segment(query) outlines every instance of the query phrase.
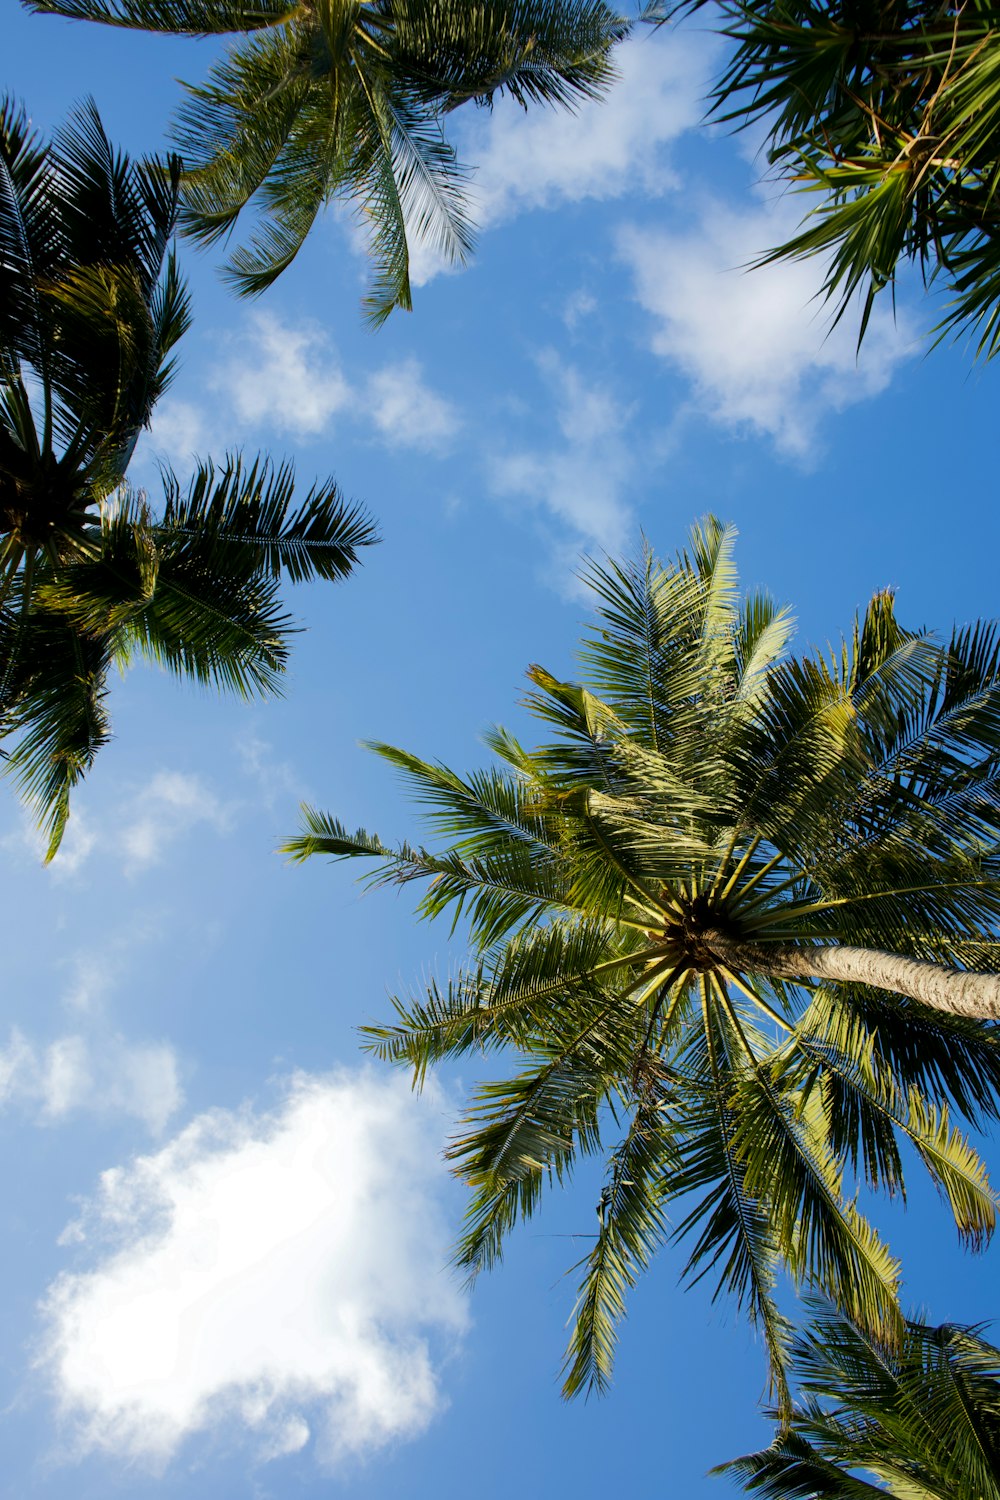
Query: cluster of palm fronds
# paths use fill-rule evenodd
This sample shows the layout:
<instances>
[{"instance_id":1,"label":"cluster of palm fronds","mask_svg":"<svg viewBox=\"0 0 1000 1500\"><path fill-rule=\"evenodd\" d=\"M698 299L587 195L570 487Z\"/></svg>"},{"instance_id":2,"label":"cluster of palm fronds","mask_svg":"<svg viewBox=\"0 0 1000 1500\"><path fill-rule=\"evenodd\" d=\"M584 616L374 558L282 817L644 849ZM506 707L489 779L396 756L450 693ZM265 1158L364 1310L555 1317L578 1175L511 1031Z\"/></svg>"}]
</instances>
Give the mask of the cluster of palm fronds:
<instances>
[{"instance_id":1,"label":"cluster of palm fronds","mask_svg":"<svg viewBox=\"0 0 1000 1500\"><path fill-rule=\"evenodd\" d=\"M720 1469L742 1479L748 1491L767 1500L875 1500L888 1495L904 1500L997 1500L1000 1495L1000 1351L985 1340L980 1329L949 1325L935 1327L909 1322L900 1341L893 1343L870 1338L827 1305L814 1304L812 1329L794 1341L795 1369L802 1397L768 1449L733 1461Z\"/></svg>"},{"instance_id":2,"label":"cluster of palm fronds","mask_svg":"<svg viewBox=\"0 0 1000 1500\"><path fill-rule=\"evenodd\" d=\"M862 336L877 292L894 284L900 263L914 263L951 295L939 330L974 333L981 353L994 355L1000 344L1000 15L988 0L942 5L924 0L717 0L683 0L674 10L715 8L733 48L713 95L716 114L739 128L754 127L764 132L770 159L784 179L805 191L816 203L801 231L767 258L821 256L827 263L825 289L841 314L859 291L862 297Z\"/></svg>"},{"instance_id":3,"label":"cluster of palm fronds","mask_svg":"<svg viewBox=\"0 0 1000 1500\"><path fill-rule=\"evenodd\" d=\"M336 197L347 197L369 227L375 278L367 304L372 321L381 322L394 307L410 307L409 250L413 237L433 245L446 259L465 260L473 243L464 185L467 175L444 131L444 116L466 102L488 103L504 92L521 104L568 104L601 93L612 77L611 52L631 26L602 0L507 0L469 5L468 0L383 0L361 5L348 0L115 0L25 0L36 11L146 30L191 35L240 33L200 86L191 86L173 132L185 164L182 224L200 243L211 244L226 236L249 204L257 211L257 230L228 260L227 275L240 292L254 294L269 286L298 253L321 208Z\"/></svg>"},{"instance_id":4,"label":"cluster of palm fronds","mask_svg":"<svg viewBox=\"0 0 1000 1500\"><path fill-rule=\"evenodd\" d=\"M46 829L50 857L63 837L72 789L110 733L104 702L110 668L145 654L175 671L245 694L276 691L292 625L278 596L278 579L344 578L376 534L371 521L326 479L295 503L292 468L263 457L200 461L186 487L164 469L160 504L128 485L127 472L136 444L172 374L172 351L188 324L188 303L169 243L179 223L204 243L225 235L251 199L261 210L260 234L232 257L231 272L243 291L260 291L289 263L327 199L348 193L373 226L376 286L371 309L377 319L409 301L409 235L431 236L447 255L463 256L471 244L460 169L441 128L444 114L466 100L485 102L504 89L521 103L565 103L599 92L610 77L610 50L629 28L598 0L484 5L411 0L406 4L211 0L55 0L32 8L122 25L193 34L241 32L204 87L193 91L174 132L185 156L137 163L111 148L93 106L83 109L49 146L39 142L12 100L0 105L0 738L7 763Z\"/></svg>"},{"instance_id":5,"label":"cluster of palm fronds","mask_svg":"<svg viewBox=\"0 0 1000 1500\"><path fill-rule=\"evenodd\" d=\"M261 459L228 458L218 470L206 460L183 487L168 468L161 471L163 499L158 509L125 479L135 446L172 374L171 352L188 324L187 298L169 246L177 210L179 163L132 162L111 148L93 107L82 110L50 146L40 145L9 100L0 111L0 724L8 765L46 828L50 857L58 847L68 817L70 792L110 733L105 701L110 668L144 655L179 673L244 694L275 691L292 625L278 598L278 578L343 578L375 535L371 522L327 480L294 506L292 470Z\"/></svg>"},{"instance_id":6,"label":"cluster of palm fronds","mask_svg":"<svg viewBox=\"0 0 1000 1500\"><path fill-rule=\"evenodd\" d=\"M626 1291L666 1241L689 1240L688 1278L712 1274L762 1328L782 1402L787 1406L786 1327L774 1295L782 1264L801 1286L821 1288L872 1334L899 1335L898 1262L855 1203L859 1182L891 1194L904 1192L901 1143L910 1142L946 1198L963 1239L982 1247L995 1228L997 1203L982 1162L951 1116L979 1125L998 1116L1000 987L979 1019L923 1004L900 959L956 982L994 968L1000 913L996 846L1000 814L1000 633L986 626L941 640L899 626L890 596L878 594L839 653L789 657L790 618L764 595L737 598L731 531L711 522L673 564L594 567L597 620L582 649L583 684L561 682L534 666L528 706L552 738L530 749L499 728L486 739L499 764L467 777L392 747L376 746L411 782L445 848L392 848L314 812L290 852L376 859L375 884L426 882L420 913L467 920L475 961L445 985L397 1002L395 1023L365 1030L372 1050L423 1075L435 1061L497 1048L514 1055L515 1072L476 1091L452 1150L457 1173L473 1190L458 1260L473 1272L496 1261L513 1226L536 1210L546 1185L566 1179L580 1155L605 1154L607 1171L568 1354L567 1391L606 1383ZM884 968L866 988L836 967L875 951ZM800 979L787 978L789 952L798 959Z\"/></svg>"}]
</instances>

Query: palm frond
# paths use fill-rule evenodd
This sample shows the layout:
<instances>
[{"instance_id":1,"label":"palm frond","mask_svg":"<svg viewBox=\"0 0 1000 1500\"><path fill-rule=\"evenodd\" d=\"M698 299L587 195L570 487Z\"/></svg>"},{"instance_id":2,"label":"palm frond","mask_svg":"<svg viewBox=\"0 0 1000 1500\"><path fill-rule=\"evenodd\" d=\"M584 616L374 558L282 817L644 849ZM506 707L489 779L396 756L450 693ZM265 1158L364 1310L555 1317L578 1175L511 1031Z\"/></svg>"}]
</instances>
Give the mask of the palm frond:
<instances>
[{"instance_id":1,"label":"palm frond","mask_svg":"<svg viewBox=\"0 0 1000 1500\"><path fill-rule=\"evenodd\" d=\"M634 1113L627 1134L612 1155L598 1207L598 1231L593 1248L582 1263L584 1274L572 1320L572 1331L565 1362L564 1394L570 1397L582 1391L604 1391L610 1382L616 1339L616 1326L626 1315L626 1295L670 1235L665 1210L664 1173L677 1151L663 1114L670 1097L653 1083L645 1092Z\"/></svg>"},{"instance_id":2,"label":"palm frond","mask_svg":"<svg viewBox=\"0 0 1000 1500\"><path fill-rule=\"evenodd\" d=\"M96 21L106 24L155 32L201 36L247 31L279 24L289 19L298 8L294 0L21 0L27 9L37 14L56 15L72 19Z\"/></svg>"},{"instance_id":3,"label":"palm frond","mask_svg":"<svg viewBox=\"0 0 1000 1500\"><path fill-rule=\"evenodd\" d=\"M794 1361L803 1394L769 1449L723 1464L716 1472L736 1474L748 1490L776 1500L841 1500L867 1500L886 1493L898 1500L969 1500L1000 1495L1000 1355L975 1328L908 1322L902 1343L893 1348L871 1339L828 1304L812 1301L812 1326L794 1341Z\"/></svg>"},{"instance_id":4,"label":"palm frond","mask_svg":"<svg viewBox=\"0 0 1000 1500\"><path fill-rule=\"evenodd\" d=\"M879 593L837 646L792 656L789 615L761 594L738 599L730 530L709 518L667 566L650 555L590 567L597 612L582 651L582 680L570 683L535 665L527 707L545 738L531 748L501 728L486 737L496 762L464 775L398 748L374 746L408 781L441 847L389 846L314 815L292 852L374 857L373 885L424 883L419 914L462 923L476 956L447 981L430 980L415 999L396 997L390 1023L365 1027L366 1046L422 1078L438 1059L482 1052L513 1055L515 1072L481 1086L462 1122L452 1158L472 1197L459 1259L474 1268L494 1262L517 1222L535 1211L542 1190L609 1137L609 1195L585 1269L568 1369L569 1391L606 1383L627 1291L663 1237L673 1203L680 1216L670 1238L688 1241L687 1278L709 1275L761 1328L782 1414L791 1412L787 1326L776 1303L779 1274L829 1294L869 1341L897 1355L904 1341L896 1260L856 1201L860 1187L904 1194L911 1146L944 1196L965 1243L981 1249L995 1229L996 1199L974 1144L952 1121L984 1126L1000 1112L1000 1031L995 1023L934 1010L931 985L915 993L896 958L934 966L934 983L968 985L968 970L991 975L1000 946L1000 729L997 700L1000 636L989 624L955 632L949 643L900 625L892 596ZM830 1482L830 1471L798 1450L796 1483Z\"/></svg>"},{"instance_id":5,"label":"palm frond","mask_svg":"<svg viewBox=\"0 0 1000 1500\"><path fill-rule=\"evenodd\" d=\"M333 479L312 486L295 507L295 478L292 464L275 465L270 459L257 456L248 462L238 454L229 456L218 469L210 459L198 464L183 493L171 470L162 471L166 503L155 533L159 547L170 557L181 557L208 570L218 566L235 575L287 576L293 584L313 579L337 580L347 576L359 560L359 550L378 541L375 524L360 506L347 503Z\"/></svg>"}]
</instances>

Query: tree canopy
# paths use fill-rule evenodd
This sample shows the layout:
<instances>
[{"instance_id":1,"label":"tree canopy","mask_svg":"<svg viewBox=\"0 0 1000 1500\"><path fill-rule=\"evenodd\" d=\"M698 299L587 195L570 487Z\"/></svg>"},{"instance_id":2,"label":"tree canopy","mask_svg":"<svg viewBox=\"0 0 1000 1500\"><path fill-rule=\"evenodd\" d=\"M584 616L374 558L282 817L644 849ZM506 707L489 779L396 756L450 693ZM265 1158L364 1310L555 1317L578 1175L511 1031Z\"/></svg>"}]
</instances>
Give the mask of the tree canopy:
<instances>
[{"instance_id":1,"label":"tree canopy","mask_svg":"<svg viewBox=\"0 0 1000 1500\"><path fill-rule=\"evenodd\" d=\"M466 102L488 105L505 92L525 108L541 104L564 106L601 94L613 78L612 51L630 25L602 0L387 0L25 0L31 10L152 31L194 35L247 33L229 46L201 86L186 85L188 98L175 122L173 137L184 159L182 227L200 243L209 245L228 235L248 205L258 211L257 229L227 260L226 275L239 292L253 295L268 287L296 256L322 207L333 198L348 197L368 229L374 276L366 309L378 323L396 306L410 307L410 241L415 235L450 260L465 260L474 239L464 191L466 173L444 131L444 116Z\"/></svg>"},{"instance_id":2,"label":"tree canopy","mask_svg":"<svg viewBox=\"0 0 1000 1500\"><path fill-rule=\"evenodd\" d=\"M938 332L972 335L980 353L992 356L1000 347L1000 43L995 9L982 0L941 6L924 0L832 0L684 0L659 9L673 16L693 10L714 23L731 42L713 94L714 115L736 128L761 132L769 160L781 179L813 203L799 232L764 259L820 257L826 262L825 289L840 316L860 293L862 337L877 293L894 287L900 267L911 262L947 299Z\"/></svg>"},{"instance_id":3,"label":"tree canopy","mask_svg":"<svg viewBox=\"0 0 1000 1500\"><path fill-rule=\"evenodd\" d=\"M111 733L105 701L110 670L144 656L175 672L246 695L277 691L293 624L279 600L279 579L343 578L375 535L371 521L327 479L295 503L293 470L262 457L201 461L186 482L162 467L160 510L125 477L136 445L173 373L173 352L188 323L185 288L168 248L177 212L179 162L132 161L111 147L93 105L81 109L49 145L40 142L10 99L0 104L0 733L8 770L47 830L49 858L57 850L68 818L70 793Z\"/></svg>"},{"instance_id":4,"label":"tree canopy","mask_svg":"<svg viewBox=\"0 0 1000 1500\"><path fill-rule=\"evenodd\" d=\"M423 1075L434 1062L472 1052L511 1054L516 1071L476 1089L450 1154L472 1197L457 1260L472 1273L497 1261L509 1232L537 1209L545 1186L568 1178L579 1156L605 1155L608 1170L583 1276L567 1363L566 1391L606 1383L627 1289L666 1241L688 1241L687 1276L714 1276L763 1329L782 1401L787 1328L775 1302L775 1276L783 1263L800 1286L821 1288L865 1330L898 1337L897 1261L856 1203L856 1184L903 1193L903 1142L911 1143L943 1194L966 1243L980 1247L996 1226L996 1201L982 1162L952 1117L979 1124L998 1112L1000 981L994 971L1000 901L996 840L1000 809L1000 631L982 623L943 639L899 625L891 595L878 593L837 650L791 656L792 619L762 593L738 598L731 529L709 520L674 561L592 566L587 576L598 610L581 652L583 682L563 682L535 665L527 707L550 737L532 750L501 727L486 736L495 764L466 776L392 746L373 747L407 778L444 847L394 846L307 809L305 831L286 846L298 859L318 854L375 860L375 885L426 884L419 913L467 924L473 958L454 978L395 1001L395 1022L364 1029L370 1049ZM981 983L978 1017L923 988L928 975L945 987ZM863 983L853 965L874 961Z\"/></svg>"}]
</instances>

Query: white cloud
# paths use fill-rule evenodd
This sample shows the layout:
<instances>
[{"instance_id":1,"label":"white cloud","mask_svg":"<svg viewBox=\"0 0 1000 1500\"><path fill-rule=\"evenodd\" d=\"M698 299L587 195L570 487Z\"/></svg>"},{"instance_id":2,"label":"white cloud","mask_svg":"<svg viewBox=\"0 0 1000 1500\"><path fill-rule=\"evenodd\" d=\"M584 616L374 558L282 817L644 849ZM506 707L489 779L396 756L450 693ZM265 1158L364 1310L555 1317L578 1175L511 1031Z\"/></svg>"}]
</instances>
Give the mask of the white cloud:
<instances>
[{"instance_id":1,"label":"white cloud","mask_svg":"<svg viewBox=\"0 0 1000 1500\"><path fill-rule=\"evenodd\" d=\"M160 1135L183 1102L177 1055L167 1043L127 1043L117 1037L107 1049L103 1049L99 1067L96 1072L103 1109L109 1112L120 1112L140 1119L154 1135Z\"/></svg>"},{"instance_id":2,"label":"white cloud","mask_svg":"<svg viewBox=\"0 0 1000 1500\"><path fill-rule=\"evenodd\" d=\"M118 1034L89 1039L77 1034L66 1034L44 1047L30 1041L15 1027L5 1048L0 1049L0 1106L18 1106L34 1111L39 1123L56 1123L80 1112L104 1116L125 1115L139 1120L154 1134L160 1134L183 1101L177 1056L167 1043L130 1043Z\"/></svg>"},{"instance_id":3,"label":"white cloud","mask_svg":"<svg viewBox=\"0 0 1000 1500\"><path fill-rule=\"evenodd\" d=\"M345 409L351 400L351 390L337 362L326 334L320 327L306 323L293 326L268 313L256 312L249 317L245 334L237 342L235 356L216 371L210 387L225 398L238 420L248 427L264 426L278 432L289 432L299 437L315 436L326 429L332 416Z\"/></svg>"},{"instance_id":4,"label":"white cloud","mask_svg":"<svg viewBox=\"0 0 1000 1500\"><path fill-rule=\"evenodd\" d=\"M249 804L235 797L225 800L197 774L163 769L104 807L99 818L91 816L89 801L86 816L78 806L71 818L64 844L49 868L55 878L76 876L84 862L93 855L120 859L125 874L132 876L161 862L169 846L200 826L209 825L221 834L229 831L238 815L246 812ZM36 862L43 860L46 846L26 814L17 830L0 839L0 847ZM87 972L80 971L78 1008L87 1009L90 996L108 984L109 972L98 972L94 965L107 965L106 949Z\"/></svg>"},{"instance_id":5,"label":"white cloud","mask_svg":"<svg viewBox=\"0 0 1000 1500\"><path fill-rule=\"evenodd\" d=\"M160 862L168 845L201 823L209 823L222 833L231 825L234 808L220 801L197 775L160 770L144 788L133 797L131 814L117 837L126 860L126 873L133 873Z\"/></svg>"},{"instance_id":6,"label":"white cloud","mask_svg":"<svg viewBox=\"0 0 1000 1500\"><path fill-rule=\"evenodd\" d=\"M18 1028L12 1028L7 1048L0 1049L0 1105L6 1105L18 1096L23 1090L23 1080L30 1075L38 1075L38 1065L35 1051Z\"/></svg>"},{"instance_id":7,"label":"white cloud","mask_svg":"<svg viewBox=\"0 0 1000 1500\"><path fill-rule=\"evenodd\" d=\"M83 952L76 954L72 960L73 978L65 999L70 1009L83 1013L92 1012L100 1003L119 976L122 966L122 951L125 946L120 940L114 945L119 951L110 955L106 947L99 952Z\"/></svg>"},{"instance_id":8,"label":"white cloud","mask_svg":"<svg viewBox=\"0 0 1000 1500\"><path fill-rule=\"evenodd\" d=\"M221 1427L248 1437L261 1460L300 1450L315 1433L319 1461L329 1464L423 1430L442 1405L430 1339L452 1342L467 1322L464 1300L443 1267L447 1235L441 1210L441 1100L434 1090L415 1097L403 1078L343 1073L327 1077L297 1076L273 1115L214 1111L201 1116L160 1151L104 1173L97 1196L67 1239L99 1241L97 1267L60 1278L47 1295L44 1360L63 1411L73 1422L80 1447L163 1465L189 1435Z\"/></svg>"},{"instance_id":9,"label":"white cloud","mask_svg":"<svg viewBox=\"0 0 1000 1500\"><path fill-rule=\"evenodd\" d=\"M231 356L214 370L207 382L211 394L212 426L201 415L205 408L168 400L162 404L143 450L162 454L183 470L194 452L219 456L248 435L254 443L261 429L302 439L324 434L334 418L349 414L356 427L368 426L394 446L432 452L444 451L461 424L455 405L429 387L417 360L408 358L383 366L352 386L344 376L334 347L325 330L308 322L286 322L267 312L249 315L240 334L230 337Z\"/></svg>"},{"instance_id":10,"label":"white cloud","mask_svg":"<svg viewBox=\"0 0 1000 1500\"><path fill-rule=\"evenodd\" d=\"M82 1036L65 1036L50 1045L46 1051L39 1073L39 1091L45 1113L56 1119L81 1108L93 1091L93 1079L87 1045Z\"/></svg>"},{"instance_id":11,"label":"white cloud","mask_svg":"<svg viewBox=\"0 0 1000 1500\"><path fill-rule=\"evenodd\" d=\"M896 328L887 308L875 309L859 359L856 355L857 322L848 315L829 333L829 310L815 297L823 276L818 262L781 263L754 270L743 269L761 253L791 234L798 220L791 205L780 203L740 210L713 203L703 210L696 229L682 233L631 228L619 233L618 251L633 273L636 299L655 320L650 346L679 369L693 384L695 403L719 423L769 435L781 451L802 460L809 459L825 416L878 393L887 386L898 364L912 353L914 340L903 319Z\"/></svg>"},{"instance_id":12,"label":"white cloud","mask_svg":"<svg viewBox=\"0 0 1000 1500\"><path fill-rule=\"evenodd\" d=\"M586 289L579 289L568 298L564 304L562 312L562 317L567 328L573 331L581 321L590 317L596 310L598 305L596 297Z\"/></svg>"},{"instance_id":13,"label":"white cloud","mask_svg":"<svg viewBox=\"0 0 1000 1500\"><path fill-rule=\"evenodd\" d=\"M141 466L147 452L163 458L177 469L186 470L194 456L204 457L213 445L211 430L206 420L204 409L189 401L167 396L158 403L149 432L142 437L137 461Z\"/></svg>"},{"instance_id":14,"label":"white cloud","mask_svg":"<svg viewBox=\"0 0 1000 1500\"><path fill-rule=\"evenodd\" d=\"M528 210L591 199L614 199L640 192L648 196L676 186L677 180L668 160L669 145L702 121L713 42L707 37L665 30L655 33L645 31L617 51L620 76L603 100L585 102L576 112L535 106L526 111L507 98L498 101L492 111L465 111L457 120L455 135L459 156L473 168L470 196L475 222L484 229ZM418 286L447 267L428 244L415 244L411 258L411 280Z\"/></svg>"},{"instance_id":15,"label":"white cloud","mask_svg":"<svg viewBox=\"0 0 1000 1500\"><path fill-rule=\"evenodd\" d=\"M621 548L633 515L624 494L634 465L624 436L631 415L608 388L584 379L578 370L550 351L542 355L538 362L555 406L555 423L564 442L539 451L497 451L488 462L491 487L498 495L522 497L559 522L561 531L570 530L572 547L595 545L611 551Z\"/></svg>"},{"instance_id":16,"label":"white cloud","mask_svg":"<svg viewBox=\"0 0 1000 1500\"><path fill-rule=\"evenodd\" d=\"M455 406L426 387L419 362L411 358L385 367L370 378L366 407L377 428L391 445L435 452L446 449L460 424Z\"/></svg>"},{"instance_id":17,"label":"white cloud","mask_svg":"<svg viewBox=\"0 0 1000 1500\"><path fill-rule=\"evenodd\" d=\"M47 867L52 878L59 880L73 878L89 858L97 842L97 834L90 821L77 806L73 807L59 850ZM48 841L29 813L24 809L17 828L0 838L0 847L17 856L26 857L33 863L44 863Z\"/></svg>"}]
</instances>

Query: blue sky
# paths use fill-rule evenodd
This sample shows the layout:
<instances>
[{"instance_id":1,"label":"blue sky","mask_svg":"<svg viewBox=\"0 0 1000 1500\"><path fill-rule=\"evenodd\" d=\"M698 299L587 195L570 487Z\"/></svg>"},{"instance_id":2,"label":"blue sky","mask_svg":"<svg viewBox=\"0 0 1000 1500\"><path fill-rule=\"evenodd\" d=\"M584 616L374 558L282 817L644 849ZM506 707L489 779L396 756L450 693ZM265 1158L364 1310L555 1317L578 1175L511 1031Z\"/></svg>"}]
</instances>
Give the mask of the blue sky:
<instances>
[{"instance_id":1,"label":"blue sky","mask_svg":"<svg viewBox=\"0 0 1000 1500\"><path fill-rule=\"evenodd\" d=\"M46 1497L424 1497L632 1493L726 1495L708 1467L762 1440L763 1351L729 1308L677 1285L680 1257L664 1254L634 1297L610 1396L566 1407L557 1380L574 1283L563 1275L593 1223L595 1191L582 1179L514 1240L506 1264L469 1294L443 1269L462 1205L438 1158L470 1072L445 1075L421 1098L359 1057L354 1026L387 1011L386 994L460 958L446 930L416 926L405 898L361 894L343 868L289 868L274 852L305 798L392 838L417 835L417 819L388 770L358 743L383 739L466 769L485 760L477 735L495 721L518 725L524 668L534 660L567 677L587 605L575 577L581 556L650 544L668 554L708 509L739 525L742 578L793 604L804 645L836 639L875 588L895 586L902 620L941 627L994 612L997 528L989 452L998 377L959 346L932 350L922 336L936 316L914 286L877 314L859 361L847 323L827 338L814 266L744 274L737 269L779 236L794 210L760 187L751 152L700 123L713 45L696 31L644 37L622 52L623 80L605 104L578 116L459 113L454 136L478 172L479 251L460 275L422 260L414 308L373 336L359 316L366 269L348 216L328 214L295 266L259 304L235 304L206 259L184 250L196 320L134 472L153 490L158 455L183 469L192 455L240 447L293 457L303 482L331 473L378 518L384 540L350 582L289 596L301 623L283 701L254 706L223 702L143 669L112 685L115 735L78 797L63 852L48 869L9 786L0 810L5 875L6 1013L0 1026L0 1135L6 1335L0 1348L1 1495ZM132 150L156 148L182 76L199 77L206 48L27 17L9 0L0 22L5 82L46 132L90 92L114 137ZM908 1300L941 1320L994 1316L994 1258L961 1255L932 1193L919 1184L907 1211L879 1209L879 1220L905 1264Z\"/></svg>"}]
</instances>

